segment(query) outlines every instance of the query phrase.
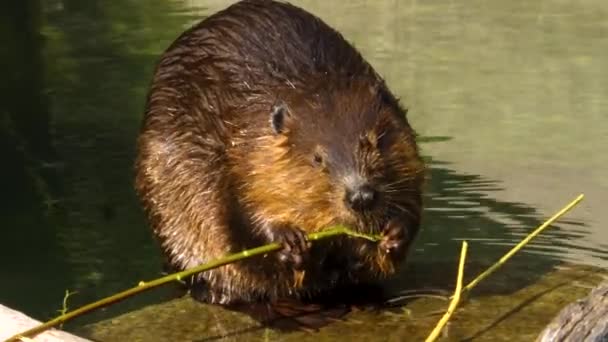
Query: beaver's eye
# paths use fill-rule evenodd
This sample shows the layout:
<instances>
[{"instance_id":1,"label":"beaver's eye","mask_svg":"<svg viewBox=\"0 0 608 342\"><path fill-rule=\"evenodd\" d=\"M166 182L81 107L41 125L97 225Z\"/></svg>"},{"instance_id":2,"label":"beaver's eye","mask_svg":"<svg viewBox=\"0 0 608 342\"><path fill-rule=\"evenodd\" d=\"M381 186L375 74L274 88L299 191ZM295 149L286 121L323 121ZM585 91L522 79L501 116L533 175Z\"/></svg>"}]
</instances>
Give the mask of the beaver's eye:
<instances>
[{"instance_id":1,"label":"beaver's eye","mask_svg":"<svg viewBox=\"0 0 608 342\"><path fill-rule=\"evenodd\" d=\"M313 162L315 165L316 166L322 166L323 164L323 158L320 153L316 152L313 156Z\"/></svg>"}]
</instances>

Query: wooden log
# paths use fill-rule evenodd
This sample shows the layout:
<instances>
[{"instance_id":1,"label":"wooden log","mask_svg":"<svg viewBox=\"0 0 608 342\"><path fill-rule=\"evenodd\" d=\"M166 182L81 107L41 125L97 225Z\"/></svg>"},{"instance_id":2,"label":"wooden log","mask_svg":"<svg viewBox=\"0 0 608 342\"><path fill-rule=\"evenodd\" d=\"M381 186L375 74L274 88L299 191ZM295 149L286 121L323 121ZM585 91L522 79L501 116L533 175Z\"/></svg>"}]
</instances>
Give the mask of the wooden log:
<instances>
[{"instance_id":1,"label":"wooden log","mask_svg":"<svg viewBox=\"0 0 608 342\"><path fill-rule=\"evenodd\" d=\"M16 334L41 324L40 322L18 311L9 308L0 304L0 341L4 341ZM92 342L82 338L60 330L55 329L51 329L38 335L31 340L38 342ZM24 341L28 341L26 338Z\"/></svg>"},{"instance_id":2,"label":"wooden log","mask_svg":"<svg viewBox=\"0 0 608 342\"><path fill-rule=\"evenodd\" d=\"M589 295L565 307L544 330L539 336L537 340L539 342L583 341L588 342L604 342L608 341L608 281L605 281L591 291Z\"/></svg>"}]
</instances>

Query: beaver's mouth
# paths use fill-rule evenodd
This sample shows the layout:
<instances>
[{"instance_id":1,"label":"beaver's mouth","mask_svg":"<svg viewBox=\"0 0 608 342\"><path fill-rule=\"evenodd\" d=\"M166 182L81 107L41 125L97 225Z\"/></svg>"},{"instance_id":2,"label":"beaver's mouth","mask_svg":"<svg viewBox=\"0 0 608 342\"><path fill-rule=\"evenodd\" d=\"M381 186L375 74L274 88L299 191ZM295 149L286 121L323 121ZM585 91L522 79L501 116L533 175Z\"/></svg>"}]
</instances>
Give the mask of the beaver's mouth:
<instances>
[{"instance_id":1,"label":"beaver's mouth","mask_svg":"<svg viewBox=\"0 0 608 342\"><path fill-rule=\"evenodd\" d=\"M375 210L366 212L358 213L354 216L354 222L352 222L352 229L353 229L361 233L370 234L381 234L384 228L389 221L390 217L387 210L379 207Z\"/></svg>"}]
</instances>

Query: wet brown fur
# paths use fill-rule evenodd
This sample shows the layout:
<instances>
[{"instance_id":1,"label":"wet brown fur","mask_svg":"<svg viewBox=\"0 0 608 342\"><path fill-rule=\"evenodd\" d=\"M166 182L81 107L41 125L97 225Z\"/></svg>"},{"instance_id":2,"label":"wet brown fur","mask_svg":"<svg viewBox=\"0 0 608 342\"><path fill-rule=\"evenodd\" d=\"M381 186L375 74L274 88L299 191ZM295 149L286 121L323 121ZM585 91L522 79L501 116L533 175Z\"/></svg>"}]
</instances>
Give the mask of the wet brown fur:
<instances>
[{"instance_id":1,"label":"wet brown fur","mask_svg":"<svg viewBox=\"0 0 608 342\"><path fill-rule=\"evenodd\" d=\"M136 163L136 188L155 234L160 242L169 263L175 269L189 268L235 252L267 243L260 227L290 225L312 232L339 223L367 232L380 232L388 217L395 217L407 227L409 240L413 240L418 229L421 203L420 195L424 166L419 158L413 132L405 118L405 113L377 73L341 35L314 16L291 5L267 0L251 0L238 3L206 19L180 36L163 55L157 67L149 94L144 121L138 143L139 154ZM313 244L302 282L294 282L294 270L270 255L225 266L202 274L195 281L201 300L225 304L242 301L311 295L343 283L373 281L393 273L405 255L390 256L369 242L340 238ZM350 171L374 181L383 189L385 206L367 216L354 215L344 204L343 180ZM273 132L269 114L277 104L287 111L283 132ZM310 160L314 154L332 154L333 164L313 168ZM383 151L377 140L385 133L389 145Z\"/></svg>"}]
</instances>

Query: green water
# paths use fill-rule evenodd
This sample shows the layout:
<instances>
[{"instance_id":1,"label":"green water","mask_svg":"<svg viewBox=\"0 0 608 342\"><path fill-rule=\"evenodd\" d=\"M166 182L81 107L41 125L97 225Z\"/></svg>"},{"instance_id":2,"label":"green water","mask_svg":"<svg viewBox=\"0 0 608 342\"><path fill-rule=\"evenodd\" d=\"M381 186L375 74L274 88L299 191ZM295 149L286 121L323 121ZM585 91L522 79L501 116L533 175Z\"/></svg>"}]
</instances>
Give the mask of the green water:
<instances>
[{"instance_id":1,"label":"green water","mask_svg":"<svg viewBox=\"0 0 608 342\"><path fill-rule=\"evenodd\" d=\"M608 2L591 0L580 3L557 0L529 1L438 1L386 0L345 2L304 0L293 2L317 14L340 31L358 47L410 109L410 120L421 136L421 147L432 168L427 196L424 229L412 252L411 269L404 281L433 278L433 285L450 290L453 281L451 277L462 239L470 241L470 262L485 264L497 258L533 228L581 192L587 196L584 202L518 256L509 272L530 268L529 284L563 261L603 267L608 267L608 212L602 207L608 199L608 157L604 146L608 146ZM132 190L134 144L152 68L161 51L192 22L226 6L231 1L159 0L138 1L25 0L0 3L0 71L0 152L3 160L0 169L0 214L2 218L0 273L0 302L43 320L53 316L60 307L65 290L77 291L69 303L75 307L159 275L160 255L146 226ZM109 308L106 317L155 301L159 295L154 293ZM509 288L508 277L503 284L494 281L492 286Z\"/></svg>"}]
</instances>

